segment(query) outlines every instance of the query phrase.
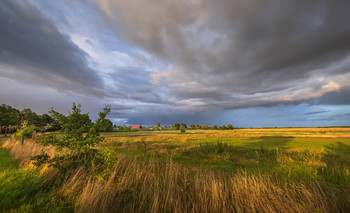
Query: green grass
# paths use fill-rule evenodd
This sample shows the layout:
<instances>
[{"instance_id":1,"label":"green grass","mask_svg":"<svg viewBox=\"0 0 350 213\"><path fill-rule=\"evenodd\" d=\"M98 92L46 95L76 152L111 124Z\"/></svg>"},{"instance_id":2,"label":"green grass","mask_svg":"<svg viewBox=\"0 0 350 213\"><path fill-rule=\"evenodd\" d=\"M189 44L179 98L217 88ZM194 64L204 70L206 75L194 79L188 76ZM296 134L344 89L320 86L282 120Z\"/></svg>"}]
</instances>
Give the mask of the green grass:
<instances>
[{"instance_id":1,"label":"green grass","mask_svg":"<svg viewBox=\"0 0 350 213\"><path fill-rule=\"evenodd\" d=\"M348 138L349 130L315 129L307 130L290 129L282 130L277 129L267 130L236 130L226 131L190 130L183 134L178 131L155 131L147 132L143 131L108 133L102 133L107 138L106 143L101 145L114 149L118 155L125 155L132 159L136 157L139 161L143 160L144 140L147 144L147 159L170 161L188 167L192 167L228 174L242 173L257 177L268 176L277 183L305 184L307 185L320 184L325 191L350 191L350 138ZM37 170L27 169L28 170L19 169L17 164L6 150L0 148L0 211L25 212L68 212L73 211L71 203L58 199L55 193L55 186L40 177ZM325 133L328 137L322 137Z\"/></svg>"},{"instance_id":2,"label":"green grass","mask_svg":"<svg viewBox=\"0 0 350 213\"><path fill-rule=\"evenodd\" d=\"M18 164L12 157L8 151L0 147L0 212L69 212L73 211L70 202L55 201L54 186L39 175L39 171L32 169L19 169Z\"/></svg>"},{"instance_id":3,"label":"green grass","mask_svg":"<svg viewBox=\"0 0 350 213\"><path fill-rule=\"evenodd\" d=\"M189 167L194 167L228 173L235 173L243 171L255 175L265 174L273 177L278 181L289 181L305 183L312 183L316 181L325 185L331 185L337 188L350 188L350 138L326 138L318 137L320 133L315 134L315 131L310 131L313 137L303 137L309 132L300 132L301 137L278 137L274 135L277 132L263 132L268 136L250 137L235 136L235 131L204 131L196 130L194 131L187 131L191 134L176 135L176 132L162 132L158 135L145 132L140 132L128 135L118 133L110 134L106 137L113 140L110 145L114 144L114 147L118 154L128 155L132 158L138 156L139 160L143 160L143 145L142 138L144 138L147 144L147 158L170 160ZM288 133L293 134L297 133L291 129ZM233 134L229 137L227 133Z\"/></svg>"},{"instance_id":4,"label":"green grass","mask_svg":"<svg viewBox=\"0 0 350 213\"><path fill-rule=\"evenodd\" d=\"M0 148L0 172L1 172L7 169L16 169L18 165L18 163L13 159L11 155L8 151L1 147ZM0 140L0 144L1 146L1 142Z\"/></svg>"}]
</instances>

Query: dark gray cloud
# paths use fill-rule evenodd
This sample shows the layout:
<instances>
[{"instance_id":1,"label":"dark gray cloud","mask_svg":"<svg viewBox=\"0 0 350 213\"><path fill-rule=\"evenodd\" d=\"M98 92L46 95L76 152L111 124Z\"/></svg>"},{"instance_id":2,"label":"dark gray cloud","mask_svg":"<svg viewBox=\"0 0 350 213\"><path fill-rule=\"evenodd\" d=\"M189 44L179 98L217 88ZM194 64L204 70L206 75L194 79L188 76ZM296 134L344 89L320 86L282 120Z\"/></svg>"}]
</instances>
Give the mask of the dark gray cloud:
<instances>
[{"instance_id":1,"label":"dark gray cloud","mask_svg":"<svg viewBox=\"0 0 350 213\"><path fill-rule=\"evenodd\" d=\"M73 101L79 103L94 116L107 104L112 104L112 120L121 123L154 125L159 122L167 125L175 123L226 124L238 119L242 126L309 125L327 124L328 120L346 123L350 92L350 21L350 2L338 0L331 1L321 0L299 1L255 0L251 1L237 0L220 0L216 1L202 0L133 0L129 1L115 0L63 1L28 0L3 0L0 5L0 102L20 108L29 107L42 114L53 107L62 112L68 112ZM335 113L342 116L332 117ZM106 19L101 18L102 12Z\"/></svg>"},{"instance_id":2,"label":"dark gray cloud","mask_svg":"<svg viewBox=\"0 0 350 213\"><path fill-rule=\"evenodd\" d=\"M330 92L319 98L310 101L311 104L315 104L332 105L350 105L350 86L349 86L341 88L339 91Z\"/></svg>"},{"instance_id":3,"label":"dark gray cloud","mask_svg":"<svg viewBox=\"0 0 350 213\"><path fill-rule=\"evenodd\" d=\"M52 22L48 21L43 15L39 8L26 0L21 1L17 0L3 0L0 5L0 76L36 84L47 85L62 91L72 91L83 94L102 95L103 82L95 70L89 68L87 59L88 55L77 46L71 42L69 37L61 33Z\"/></svg>"},{"instance_id":4,"label":"dark gray cloud","mask_svg":"<svg viewBox=\"0 0 350 213\"><path fill-rule=\"evenodd\" d=\"M307 115L321 114L326 112L330 112L327 110L323 110L325 111L317 111L309 112L303 113Z\"/></svg>"},{"instance_id":5,"label":"dark gray cloud","mask_svg":"<svg viewBox=\"0 0 350 213\"><path fill-rule=\"evenodd\" d=\"M167 61L174 64L174 69L169 72L174 74L164 78L171 90L178 100L197 98L210 107L213 101L226 108L231 108L284 103L298 102L319 97L335 89L327 86L328 90L323 87L336 78L343 75L343 84L349 84L350 63L349 59L350 45L350 22L346 21L350 19L350 2L345 0L329 1L325 0L297 1L255 1L231 0L209 1L205 0L193 1L178 1L164 0L160 1L143 0L125 1L95 0L105 14L111 25L128 40Z\"/></svg>"}]
</instances>

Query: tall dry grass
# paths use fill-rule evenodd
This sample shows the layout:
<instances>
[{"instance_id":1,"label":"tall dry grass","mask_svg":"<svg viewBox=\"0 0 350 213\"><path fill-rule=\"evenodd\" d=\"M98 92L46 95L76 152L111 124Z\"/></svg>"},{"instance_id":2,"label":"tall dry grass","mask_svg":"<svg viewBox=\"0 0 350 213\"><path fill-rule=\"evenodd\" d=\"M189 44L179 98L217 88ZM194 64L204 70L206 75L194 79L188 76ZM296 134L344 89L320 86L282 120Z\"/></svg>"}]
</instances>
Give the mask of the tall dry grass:
<instances>
[{"instance_id":1,"label":"tall dry grass","mask_svg":"<svg viewBox=\"0 0 350 213\"><path fill-rule=\"evenodd\" d=\"M44 147L34 141L35 140L29 139L25 139L23 144L18 140L14 138L11 137L2 144L3 147L9 150L15 158L19 161L21 167L25 165L30 164L30 159L31 157L39 154L43 151L47 152L50 155L54 155L55 151L55 150L52 146Z\"/></svg>"},{"instance_id":2,"label":"tall dry grass","mask_svg":"<svg viewBox=\"0 0 350 213\"><path fill-rule=\"evenodd\" d=\"M350 192L338 189L325 187L316 182L308 185L294 182L277 182L269 176L253 176L243 172L231 175L210 171L205 171L198 169L185 167L171 162L171 160L163 161L150 160L147 164L135 160L130 160L121 156L115 166L110 176L104 180L100 180L93 175L89 175L82 167L57 190L57 198L67 199L73 201L77 212L347 212L350 208ZM30 156L40 153L43 148L31 141L26 141L24 145L14 141L8 141L3 144L23 163L28 163Z\"/></svg>"},{"instance_id":3,"label":"tall dry grass","mask_svg":"<svg viewBox=\"0 0 350 213\"><path fill-rule=\"evenodd\" d=\"M318 182L310 186L294 183L277 183L264 176L256 177L243 173L228 176L228 175L188 168L168 162L152 162L145 164L121 158L118 162L111 176L106 180L101 181L95 178L78 175L66 183L67 188L60 191L66 196L77 195L78 199L75 204L76 212L318 212L344 212L350 209L350 197L343 195L338 191L325 191Z\"/></svg>"}]
</instances>

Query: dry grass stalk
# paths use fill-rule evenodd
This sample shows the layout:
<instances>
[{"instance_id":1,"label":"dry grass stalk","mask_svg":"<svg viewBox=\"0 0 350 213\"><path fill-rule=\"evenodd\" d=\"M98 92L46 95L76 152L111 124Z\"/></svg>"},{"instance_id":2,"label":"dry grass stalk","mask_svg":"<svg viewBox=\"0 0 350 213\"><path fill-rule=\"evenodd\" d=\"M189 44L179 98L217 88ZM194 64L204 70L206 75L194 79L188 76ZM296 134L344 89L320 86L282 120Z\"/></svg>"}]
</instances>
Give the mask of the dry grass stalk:
<instances>
[{"instance_id":1,"label":"dry grass stalk","mask_svg":"<svg viewBox=\"0 0 350 213\"><path fill-rule=\"evenodd\" d=\"M20 166L29 165L30 163L30 158L41 153L41 152L45 150L49 155L53 155L55 152L54 148L52 146L46 147L44 147L34 141L30 139L28 139L24 140L24 144L22 146L21 142L16 139L12 138L10 138L4 142L2 146L10 151L19 162Z\"/></svg>"},{"instance_id":2,"label":"dry grass stalk","mask_svg":"<svg viewBox=\"0 0 350 213\"><path fill-rule=\"evenodd\" d=\"M170 163L153 162L148 164L139 163L125 159L120 159L113 172L107 180L99 181L93 178L89 178L85 180L83 189L75 206L78 212L158 212L313 212L317 211L326 212L342 212L350 208L350 197L345 195L339 196L339 192L326 192L318 183L311 186L296 183L278 184L272 181L267 177L255 177L242 173L231 176L195 169L190 169Z\"/></svg>"}]
</instances>

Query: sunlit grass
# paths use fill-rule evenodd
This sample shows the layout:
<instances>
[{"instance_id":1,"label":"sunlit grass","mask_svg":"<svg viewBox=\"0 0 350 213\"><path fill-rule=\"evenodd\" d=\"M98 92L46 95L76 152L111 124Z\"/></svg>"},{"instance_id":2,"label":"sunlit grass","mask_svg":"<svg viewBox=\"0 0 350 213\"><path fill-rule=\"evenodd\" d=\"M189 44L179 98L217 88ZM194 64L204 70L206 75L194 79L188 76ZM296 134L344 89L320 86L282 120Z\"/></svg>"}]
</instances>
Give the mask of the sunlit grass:
<instances>
[{"instance_id":1,"label":"sunlit grass","mask_svg":"<svg viewBox=\"0 0 350 213\"><path fill-rule=\"evenodd\" d=\"M69 202L55 202L55 194L53 186L47 179L39 175L39 170L31 168L18 168L19 162L12 157L9 151L1 147L0 148L0 212L52 212L73 212ZM34 150L27 149L30 154ZM21 147L20 142L16 145ZM28 162L28 158L24 161ZM22 161L23 157L21 157Z\"/></svg>"},{"instance_id":2,"label":"sunlit grass","mask_svg":"<svg viewBox=\"0 0 350 213\"><path fill-rule=\"evenodd\" d=\"M25 184L24 180L33 181L44 180L38 184L39 188L21 187L31 189L18 192L21 202L5 208L17 211L41 211L46 210L69 211L73 209L78 212L243 212L344 212L350 209L350 141L347 128L306 129L302 130L298 129L258 129L221 131L205 130L188 130L184 135L176 131L144 131L104 133L105 141L99 148L102 152L107 147L114 150L117 156L117 161L109 176L102 177L96 174L87 173L83 168L77 169L72 177L66 180L53 192L47 183L54 179L56 173L50 168L42 167L40 171L30 170L13 170L6 176L2 177L5 182L9 180L15 185ZM22 146L19 142L8 140L4 145L18 159L21 166L28 168L30 155L39 153L43 147L28 139ZM147 163L143 157L144 142L147 149ZM6 191L13 191L16 196L16 189L5 187ZM31 199L26 200L26 194L34 193ZM46 150L54 153L53 148ZM72 201L71 206L65 201ZM52 200L60 201L55 204Z\"/></svg>"}]
</instances>

